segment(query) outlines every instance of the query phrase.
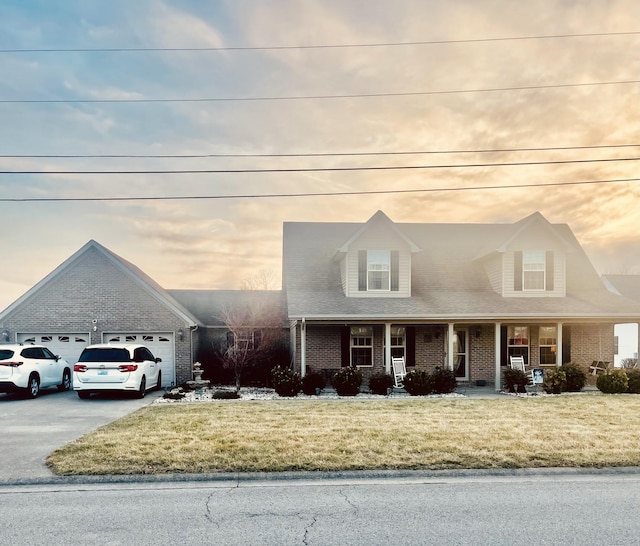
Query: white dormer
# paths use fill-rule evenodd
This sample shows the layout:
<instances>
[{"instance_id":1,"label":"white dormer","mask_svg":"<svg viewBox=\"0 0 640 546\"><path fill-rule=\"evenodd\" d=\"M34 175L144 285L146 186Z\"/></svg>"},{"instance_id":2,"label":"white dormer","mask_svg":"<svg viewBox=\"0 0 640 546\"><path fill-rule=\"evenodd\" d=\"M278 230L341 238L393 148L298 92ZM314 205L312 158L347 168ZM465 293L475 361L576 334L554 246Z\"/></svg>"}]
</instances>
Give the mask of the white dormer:
<instances>
[{"instance_id":1,"label":"white dormer","mask_svg":"<svg viewBox=\"0 0 640 546\"><path fill-rule=\"evenodd\" d=\"M513 232L501 245L480 257L484 263L485 270L494 290L504 297L564 297L566 293L566 255L575 251L574 245L565 239L554 226L547 221L540 213L536 212L513 225Z\"/></svg>"},{"instance_id":2,"label":"white dormer","mask_svg":"<svg viewBox=\"0 0 640 546\"><path fill-rule=\"evenodd\" d=\"M422 250L405 236L399 228L383 213L379 211L337 250L336 258L340 263L343 290L347 297L380 297L384 298L407 297L411 296L411 254Z\"/></svg>"}]
</instances>

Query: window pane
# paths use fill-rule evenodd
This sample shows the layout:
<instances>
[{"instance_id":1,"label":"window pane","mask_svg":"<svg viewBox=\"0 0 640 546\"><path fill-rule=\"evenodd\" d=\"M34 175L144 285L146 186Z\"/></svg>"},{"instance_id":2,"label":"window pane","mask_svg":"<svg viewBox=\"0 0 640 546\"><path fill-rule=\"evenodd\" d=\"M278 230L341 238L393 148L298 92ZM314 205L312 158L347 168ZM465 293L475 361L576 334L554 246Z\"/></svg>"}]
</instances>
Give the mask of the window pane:
<instances>
[{"instance_id":1,"label":"window pane","mask_svg":"<svg viewBox=\"0 0 640 546\"><path fill-rule=\"evenodd\" d=\"M367 274L368 290L390 290L390 251L367 251Z\"/></svg>"}]
</instances>

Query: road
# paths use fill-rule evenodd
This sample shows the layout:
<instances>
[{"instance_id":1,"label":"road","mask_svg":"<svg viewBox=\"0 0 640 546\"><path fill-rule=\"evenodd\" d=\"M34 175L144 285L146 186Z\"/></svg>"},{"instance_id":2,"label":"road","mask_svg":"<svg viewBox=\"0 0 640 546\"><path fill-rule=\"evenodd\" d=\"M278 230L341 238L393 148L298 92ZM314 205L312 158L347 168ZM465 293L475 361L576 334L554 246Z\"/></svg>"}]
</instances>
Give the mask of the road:
<instances>
[{"instance_id":1,"label":"road","mask_svg":"<svg viewBox=\"0 0 640 546\"><path fill-rule=\"evenodd\" d=\"M118 545L190 544L297 545L432 545L515 545L519 544L588 545L640 545L640 475L639 471L599 472L554 471L525 472L513 477L507 473L456 475L435 473L404 478L263 480L235 479L185 482L64 484L9 486L0 484L1 545L101 544Z\"/></svg>"}]
</instances>

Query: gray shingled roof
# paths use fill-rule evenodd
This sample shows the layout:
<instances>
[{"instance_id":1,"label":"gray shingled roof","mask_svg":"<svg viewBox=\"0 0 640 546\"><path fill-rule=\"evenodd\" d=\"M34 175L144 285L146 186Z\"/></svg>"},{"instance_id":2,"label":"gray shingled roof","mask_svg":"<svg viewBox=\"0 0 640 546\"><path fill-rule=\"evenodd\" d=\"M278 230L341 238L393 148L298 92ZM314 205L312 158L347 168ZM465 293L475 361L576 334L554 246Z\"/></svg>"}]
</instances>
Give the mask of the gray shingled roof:
<instances>
[{"instance_id":1,"label":"gray shingled roof","mask_svg":"<svg viewBox=\"0 0 640 546\"><path fill-rule=\"evenodd\" d=\"M284 326L286 322L286 307L284 293L280 291L246 290L203 290L176 289L167 291L170 295L195 316L201 324L211 327L224 327L221 317L225 310L248 304L258 298L267 298L268 305L273 307L274 313L278 314Z\"/></svg>"},{"instance_id":2,"label":"gray shingled roof","mask_svg":"<svg viewBox=\"0 0 640 546\"><path fill-rule=\"evenodd\" d=\"M605 280L609 282L617 292L621 295L634 300L640 302L640 275L609 274L603 276Z\"/></svg>"},{"instance_id":3,"label":"gray shingled roof","mask_svg":"<svg viewBox=\"0 0 640 546\"><path fill-rule=\"evenodd\" d=\"M477 257L488 249L497 249L512 236L515 224L434 224L399 223L395 224L408 238L421 248L422 252L412 254L412 296L408 298L346 298L342 288L339 264L334 258L336 250L363 228L361 223L330 223L288 222L283 225L283 284L287 297L289 318L340 320L387 318L425 320L450 319L551 318L555 319L640 317L640 305L608 291L568 226L553 224L555 233L576 251L567 254L567 296L562 298L504 298L492 290L481 262Z\"/></svg>"}]
</instances>

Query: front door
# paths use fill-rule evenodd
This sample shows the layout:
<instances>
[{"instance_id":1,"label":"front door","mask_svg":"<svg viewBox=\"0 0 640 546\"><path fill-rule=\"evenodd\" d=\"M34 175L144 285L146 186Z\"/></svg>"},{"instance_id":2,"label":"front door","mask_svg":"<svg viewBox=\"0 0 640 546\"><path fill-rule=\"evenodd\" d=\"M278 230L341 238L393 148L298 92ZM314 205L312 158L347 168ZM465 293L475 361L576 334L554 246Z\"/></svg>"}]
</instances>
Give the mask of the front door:
<instances>
[{"instance_id":1,"label":"front door","mask_svg":"<svg viewBox=\"0 0 640 546\"><path fill-rule=\"evenodd\" d=\"M469 361L468 338L469 334L467 329L454 329L453 348L453 371L457 380L464 381L469 381ZM447 367L448 361L447 355L448 345L448 333L444 335L445 351L445 368Z\"/></svg>"}]
</instances>

